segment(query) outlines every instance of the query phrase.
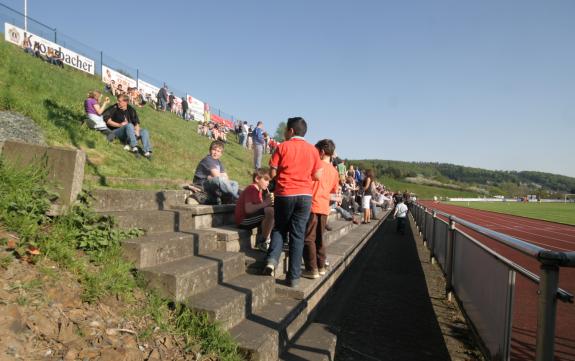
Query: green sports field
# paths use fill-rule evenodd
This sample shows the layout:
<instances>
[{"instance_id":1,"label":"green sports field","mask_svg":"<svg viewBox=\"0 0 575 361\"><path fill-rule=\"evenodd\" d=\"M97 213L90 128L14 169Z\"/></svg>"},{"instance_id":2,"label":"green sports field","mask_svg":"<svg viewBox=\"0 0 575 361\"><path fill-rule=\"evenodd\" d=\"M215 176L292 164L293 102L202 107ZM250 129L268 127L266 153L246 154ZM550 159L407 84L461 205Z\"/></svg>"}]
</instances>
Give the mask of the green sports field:
<instances>
[{"instance_id":1,"label":"green sports field","mask_svg":"<svg viewBox=\"0 0 575 361\"><path fill-rule=\"evenodd\" d=\"M573 225L575 225L575 203L532 203L510 202L448 202L450 204L472 208L503 213L556 222Z\"/></svg>"}]
</instances>

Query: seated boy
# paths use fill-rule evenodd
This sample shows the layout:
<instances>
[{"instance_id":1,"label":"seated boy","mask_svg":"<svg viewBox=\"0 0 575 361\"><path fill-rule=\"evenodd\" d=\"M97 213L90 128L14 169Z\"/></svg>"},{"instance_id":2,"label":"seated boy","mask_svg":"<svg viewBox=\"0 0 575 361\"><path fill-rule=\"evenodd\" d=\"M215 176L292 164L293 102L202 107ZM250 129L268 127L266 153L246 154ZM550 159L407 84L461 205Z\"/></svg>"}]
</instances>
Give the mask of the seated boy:
<instances>
[{"instance_id":1,"label":"seated boy","mask_svg":"<svg viewBox=\"0 0 575 361\"><path fill-rule=\"evenodd\" d=\"M225 172L225 169L220 160L224 150L224 143L220 141L214 141L210 144L209 154L201 160L196 169L193 181L194 184L202 187L208 196L208 204L222 204L222 197L230 202L235 203L239 197L239 187L237 182L230 180Z\"/></svg>"},{"instance_id":2,"label":"seated boy","mask_svg":"<svg viewBox=\"0 0 575 361\"><path fill-rule=\"evenodd\" d=\"M244 229L252 229L262 224L262 232L256 243L256 247L263 251L267 251L270 243L270 237L274 222L273 196L269 193L268 189L270 178L269 169L263 168L253 172L253 183L244 189L240 196L235 209L235 222L238 227ZM266 196L264 200L263 193L266 190Z\"/></svg>"}]
</instances>

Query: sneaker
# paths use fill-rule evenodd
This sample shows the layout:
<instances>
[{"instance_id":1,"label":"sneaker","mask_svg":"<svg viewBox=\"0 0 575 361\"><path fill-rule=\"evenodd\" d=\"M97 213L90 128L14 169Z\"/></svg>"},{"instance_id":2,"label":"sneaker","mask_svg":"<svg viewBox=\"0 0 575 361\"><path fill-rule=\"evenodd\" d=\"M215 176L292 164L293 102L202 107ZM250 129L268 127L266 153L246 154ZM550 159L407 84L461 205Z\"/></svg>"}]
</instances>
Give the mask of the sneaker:
<instances>
[{"instance_id":1,"label":"sneaker","mask_svg":"<svg viewBox=\"0 0 575 361\"><path fill-rule=\"evenodd\" d=\"M306 278L315 279L316 279L320 277L318 270L313 270L307 271L309 270L305 270L302 272L302 276Z\"/></svg>"},{"instance_id":2,"label":"sneaker","mask_svg":"<svg viewBox=\"0 0 575 361\"><path fill-rule=\"evenodd\" d=\"M136 146L135 146L131 148L131 152L136 153L140 152L139 151L138 147Z\"/></svg>"},{"instance_id":3,"label":"sneaker","mask_svg":"<svg viewBox=\"0 0 575 361\"><path fill-rule=\"evenodd\" d=\"M318 272L320 276L321 276L325 275L327 270L326 269L325 267L322 267L318 269Z\"/></svg>"},{"instance_id":4,"label":"sneaker","mask_svg":"<svg viewBox=\"0 0 575 361\"><path fill-rule=\"evenodd\" d=\"M268 248L269 248L269 244L264 241L260 242L259 241L256 245L256 247L259 251L266 252L267 252Z\"/></svg>"},{"instance_id":5,"label":"sneaker","mask_svg":"<svg viewBox=\"0 0 575 361\"><path fill-rule=\"evenodd\" d=\"M130 145L126 144L127 145L124 145L123 149L127 151L130 151L131 149Z\"/></svg>"},{"instance_id":6,"label":"sneaker","mask_svg":"<svg viewBox=\"0 0 575 361\"><path fill-rule=\"evenodd\" d=\"M265 275L274 277L275 275L275 267L273 264L269 263L265 266L265 267L263 271L264 276Z\"/></svg>"},{"instance_id":7,"label":"sneaker","mask_svg":"<svg viewBox=\"0 0 575 361\"><path fill-rule=\"evenodd\" d=\"M148 151L149 152L145 152L144 154L144 158L145 157L149 159L151 159L152 155L152 153Z\"/></svg>"},{"instance_id":8,"label":"sneaker","mask_svg":"<svg viewBox=\"0 0 575 361\"><path fill-rule=\"evenodd\" d=\"M325 263L325 267L329 267L330 265L329 261L326 260Z\"/></svg>"}]
</instances>

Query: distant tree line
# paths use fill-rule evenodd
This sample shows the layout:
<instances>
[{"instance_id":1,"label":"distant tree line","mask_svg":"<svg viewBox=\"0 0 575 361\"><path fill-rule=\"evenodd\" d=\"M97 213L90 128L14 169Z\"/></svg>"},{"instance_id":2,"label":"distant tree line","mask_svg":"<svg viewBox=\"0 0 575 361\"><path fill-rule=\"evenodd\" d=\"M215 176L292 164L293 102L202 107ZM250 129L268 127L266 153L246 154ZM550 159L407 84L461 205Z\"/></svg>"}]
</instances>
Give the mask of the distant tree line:
<instances>
[{"instance_id":1,"label":"distant tree line","mask_svg":"<svg viewBox=\"0 0 575 361\"><path fill-rule=\"evenodd\" d=\"M355 164L364 169L369 168L374 169L378 176L386 176L396 179L404 179L410 177L421 177L435 180L445 183L454 182L500 188L509 191L516 189L511 193L531 192L537 194L542 191L546 193L575 193L575 178L548 173L531 171L496 171L443 163L421 162L408 162L385 160L350 160L347 164Z\"/></svg>"}]
</instances>

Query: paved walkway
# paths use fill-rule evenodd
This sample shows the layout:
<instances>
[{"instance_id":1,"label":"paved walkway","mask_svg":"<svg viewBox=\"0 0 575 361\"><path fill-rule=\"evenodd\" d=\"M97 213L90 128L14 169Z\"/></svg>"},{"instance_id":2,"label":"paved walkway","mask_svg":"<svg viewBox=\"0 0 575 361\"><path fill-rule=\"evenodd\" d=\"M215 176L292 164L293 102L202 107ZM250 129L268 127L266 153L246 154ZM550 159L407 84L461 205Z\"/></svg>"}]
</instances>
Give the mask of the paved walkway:
<instances>
[{"instance_id":1,"label":"paved walkway","mask_svg":"<svg viewBox=\"0 0 575 361\"><path fill-rule=\"evenodd\" d=\"M428 262L424 248L414 235L415 231L408 226L405 236L395 233L395 222L389 218L375 234L362 255L340 281L336 289L314 321L330 325L337 331L338 341L335 359L340 361L355 360L477 360L480 356L469 340L468 329L454 306L446 301L443 295L443 279L438 268Z\"/></svg>"}]
</instances>

